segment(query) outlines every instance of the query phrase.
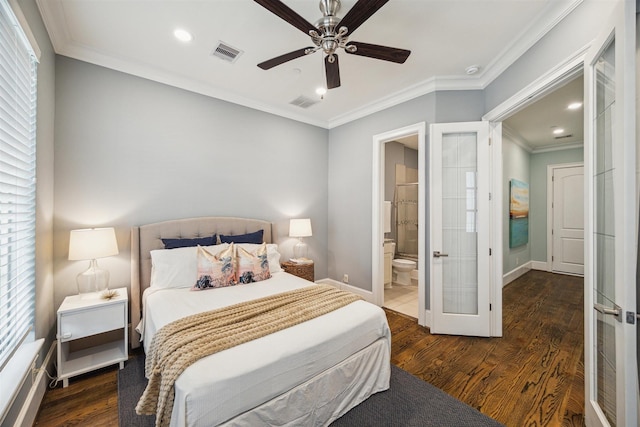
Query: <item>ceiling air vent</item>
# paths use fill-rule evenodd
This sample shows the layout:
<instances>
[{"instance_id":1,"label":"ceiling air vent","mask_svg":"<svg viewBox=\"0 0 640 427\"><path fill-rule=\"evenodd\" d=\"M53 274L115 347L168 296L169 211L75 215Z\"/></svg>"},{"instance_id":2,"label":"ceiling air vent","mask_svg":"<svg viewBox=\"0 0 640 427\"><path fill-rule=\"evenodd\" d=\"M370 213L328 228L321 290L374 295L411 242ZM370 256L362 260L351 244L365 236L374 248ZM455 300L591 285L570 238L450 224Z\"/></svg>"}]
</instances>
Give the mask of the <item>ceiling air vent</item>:
<instances>
[{"instance_id":1,"label":"ceiling air vent","mask_svg":"<svg viewBox=\"0 0 640 427\"><path fill-rule=\"evenodd\" d=\"M560 139L564 139L569 138L573 136L572 134L566 134L568 135L556 136L555 138L556 140Z\"/></svg>"},{"instance_id":2,"label":"ceiling air vent","mask_svg":"<svg viewBox=\"0 0 640 427\"><path fill-rule=\"evenodd\" d=\"M291 105L293 105L297 106L301 108L308 108L315 104L319 102L319 100L309 98L303 95L302 95L290 102Z\"/></svg>"},{"instance_id":3,"label":"ceiling air vent","mask_svg":"<svg viewBox=\"0 0 640 427\"><path fill-rule=\"evenodd\" d=\"M213 51L211 55L232 63L236 61L239 56L244 52L231 46L225 43L220 41Z\"/></svg>"}]
</instances>

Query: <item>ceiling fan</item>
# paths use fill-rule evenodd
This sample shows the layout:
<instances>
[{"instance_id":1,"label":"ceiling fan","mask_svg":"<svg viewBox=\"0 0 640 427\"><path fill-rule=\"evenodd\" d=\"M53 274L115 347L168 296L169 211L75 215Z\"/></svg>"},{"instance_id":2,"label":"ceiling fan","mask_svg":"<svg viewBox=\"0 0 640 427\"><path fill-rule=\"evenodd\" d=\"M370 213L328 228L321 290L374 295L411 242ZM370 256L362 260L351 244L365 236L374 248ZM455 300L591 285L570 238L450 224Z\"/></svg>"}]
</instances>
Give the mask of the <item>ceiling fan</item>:
<instances>
[{"instance_id":1,"label":"ceiling fan","mask_svg":"<svg viewBox=\"0 0 640 427\"><path fill-rule=\"evenodd\" d=\"M279 0L253 0L268 10L311 37L312 42L315 46L303 48L271 59L258 64L261 69L266 70L294 59L322 50L326 55L324 59L327 89L335 88L340 86L340 77L337 50L342 48L346 53L399 63L404 63L411 52L407 50L347 40L355 30L367 20L389 0L358 0L343 18L339 18L337 14L341 6L340 0L320 0L319 6L323 16L313 25Z\"/></svg>"}]
</instances>

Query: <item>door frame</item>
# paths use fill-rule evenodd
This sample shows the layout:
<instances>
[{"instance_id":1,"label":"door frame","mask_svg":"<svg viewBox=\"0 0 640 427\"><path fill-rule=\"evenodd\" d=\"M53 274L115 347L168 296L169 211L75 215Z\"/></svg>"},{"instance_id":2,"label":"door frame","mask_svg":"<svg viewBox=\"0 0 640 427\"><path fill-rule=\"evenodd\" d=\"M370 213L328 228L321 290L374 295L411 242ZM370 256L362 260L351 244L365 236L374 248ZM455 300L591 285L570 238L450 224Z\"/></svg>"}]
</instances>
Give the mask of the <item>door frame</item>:
<instances>
[{"instance_id":1,"label":"door frame","mask_svg":"<svg viewBox=\"0 0 640 427\"><path fill-rule=\"evenodd\" d=\"M574 162L572 163L564 163L547 165L547 271L552 272L553 268L552 256L553 254L553 235L552 231L554 210L553 203L553 191L554 187L553 176L554 170L581 166L584 167L584 162ZM562 272L561 274L571 274ZM584 152L584 145L583 150Z\"/></svg>"},{"instance_id":2,"label":"door frame","mask_svg":"<svg viewBox=\"0 0 640 427\"><path fill-rule=\"evenodd\" d=\"M502 312L503 267L503 216L502 211L504 195L502 190L503 186L502 121L528 106L572 80L583 73L584 58L589 48L588 44L575 52L553 68L486 113L481 119L490 122L490 138L492 142L492 168L491 187L493 202L492 210L493 218L490 226L492 230L491 234L493 239L491 243L493 250L492 276L494 283L491 289L491 298L494 304L499 304L500 310L492 310L491 315L492 336L502 336L502 329L503 325Z\"/></svg>"},{"instance_id":3,"label":"door frame","mask_svg":"<svg viewBox=\"0 0 640 427\"><path fill-rule=\"evenodd\" d=\"M429 326L425 320L431 317L426 315L425 305L426 285L426 265L425 261L426 251L425 235L426 215L426 122L420 122L415 124L378 134L373 136L372 182L372 261L371 265L372 273L372 293L373 303L379 306L384 305L384 219L383 210L385 175L384 171L385 149L385 144L399 138L417 134L418 138L418 266L419 273L418 282L418 324L422 326Z\"/></svg>"}]
</instances>

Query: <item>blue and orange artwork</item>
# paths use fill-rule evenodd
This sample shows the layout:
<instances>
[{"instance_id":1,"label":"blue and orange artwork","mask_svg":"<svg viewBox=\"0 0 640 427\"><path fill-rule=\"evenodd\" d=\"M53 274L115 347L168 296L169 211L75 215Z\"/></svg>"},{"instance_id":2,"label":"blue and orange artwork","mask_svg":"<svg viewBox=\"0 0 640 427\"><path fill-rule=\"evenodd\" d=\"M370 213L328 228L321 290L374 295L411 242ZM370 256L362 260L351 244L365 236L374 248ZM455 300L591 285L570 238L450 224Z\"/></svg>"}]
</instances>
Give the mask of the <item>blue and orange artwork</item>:
<instances>
[{"instance_id":1,"label":"blue and orange artwork","mask_svg":"<svg viewBox=\"0 0 640 427\"><path fill-rule=\"evenodd\" d=\"M529 210L529 186L527 183L511 178L510 183L509 227L509 247L511 248L524 245L528 243L529 227L529 222L528 218Z\"/></svg>"}]
</instances>

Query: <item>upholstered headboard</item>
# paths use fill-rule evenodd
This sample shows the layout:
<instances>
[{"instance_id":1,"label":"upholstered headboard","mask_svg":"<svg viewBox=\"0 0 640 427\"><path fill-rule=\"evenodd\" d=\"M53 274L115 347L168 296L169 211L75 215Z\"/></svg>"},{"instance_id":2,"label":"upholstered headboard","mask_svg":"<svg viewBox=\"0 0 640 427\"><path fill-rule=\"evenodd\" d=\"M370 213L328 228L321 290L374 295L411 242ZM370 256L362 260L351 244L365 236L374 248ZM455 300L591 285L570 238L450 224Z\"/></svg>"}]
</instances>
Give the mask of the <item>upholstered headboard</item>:
<instances>
[{"instance_id":1,"label":"upholstered headboard","mask_svg":"<svg viewBox=\"0 0 640 427\"><path fill-rule=\"evenodd\" d=\"M272 243L272 237L274 233L272 223L263 220L228 217L201 217L166 221L131 228L131 318L132 330L130 335L132 348L138 347L140 337L134 329L138 324L141 318L142 303L141 299L143 291L150 286L151 270L151 261L150 250L165 249L161 238L188 238L205 237L213 235L237 235L264 230L263 238L265 242Z\"/></svg>"}]
</instances>

